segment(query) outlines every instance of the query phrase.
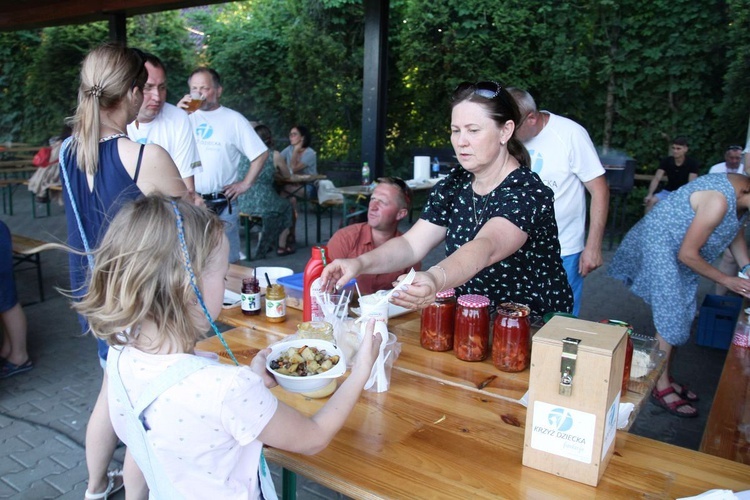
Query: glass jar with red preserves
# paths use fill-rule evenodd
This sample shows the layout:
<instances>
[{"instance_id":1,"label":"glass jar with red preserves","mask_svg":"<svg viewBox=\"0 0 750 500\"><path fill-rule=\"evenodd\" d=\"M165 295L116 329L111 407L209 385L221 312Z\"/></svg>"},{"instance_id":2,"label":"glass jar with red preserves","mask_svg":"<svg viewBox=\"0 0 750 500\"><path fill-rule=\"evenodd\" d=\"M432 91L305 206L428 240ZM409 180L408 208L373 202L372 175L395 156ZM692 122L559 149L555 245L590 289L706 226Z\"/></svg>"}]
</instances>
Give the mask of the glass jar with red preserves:
<instances>
[{"instance_id":1,"label":"glass jar with red preserves","mask_svg":"<svg viewBox=\"0 0 750 500\"><path fill-rule=\"evenodd\" d=\"M531 337L529 316L530 310L528 306L512 302L499 304L493 326L493 334L492 357L494 366L504 372L519 372L524 370L529 366L530 358Z\"/></svg>"},{"instance_id":2,"label":"glass jar with red preserves","mask_svg":"<svg viewBox=\"0 0 750 500\"><path fill-rule=\"evenodd\" d=\"M421 321L420 342L422 347L434 351L448 351L453 348L454 338L454 329L456 302L454 289L452 288L436 293L436 301L429 306L422 310Z\"/></svg>"},{"instance_id":3,"label":"glass jar with red preserves","mask_svg":"<svg viewBox=\"0 0 750 500\"><path fill-rule=\"evenodd\" d=\"M600 321L600 323L622 326L626 326L626 336L627 338L625 362L623 372L623 376L621 390L621 397L625 396L628 390L628 385L629 385L634 346L631 336L633 333L633 326L623 321L617 320L609 319Z\"/></svg>"},{"instance_id":4,"label":"glass jar with red preserves","mask_svg":"<svg viewBox=\"0 0 750 500\"><path fill-rule=\"evenodd\" d=\"M459 297L457 303L454 334L454 351L457 358L466 361L481 361L487 357L489 350L489 325L490 321L489 306L490 302L488 298L480 295L468 294Z\"/></svg>"}]
</instances>

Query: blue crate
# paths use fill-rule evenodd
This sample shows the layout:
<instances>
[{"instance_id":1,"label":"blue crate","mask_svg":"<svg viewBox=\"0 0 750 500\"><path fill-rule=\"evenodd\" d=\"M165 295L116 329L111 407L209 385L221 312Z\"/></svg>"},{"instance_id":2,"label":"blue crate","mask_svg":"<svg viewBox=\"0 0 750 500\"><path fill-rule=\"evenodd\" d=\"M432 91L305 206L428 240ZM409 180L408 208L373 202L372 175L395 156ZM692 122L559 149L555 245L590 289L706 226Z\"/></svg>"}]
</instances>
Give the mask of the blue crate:
<instances>
[{"instance_id":1,"label":"blue crate","mask_svg":"<svg viewBox=\"0 0 750 500\"><path fill-rule=\"evenodd\" d=\"M729 296L707 295L704 300L700 310L696 344L703 346L712 347L727 350L731 343L738 316L742 307L742 301L740 297Z\"/></svg>"}]
</instances>

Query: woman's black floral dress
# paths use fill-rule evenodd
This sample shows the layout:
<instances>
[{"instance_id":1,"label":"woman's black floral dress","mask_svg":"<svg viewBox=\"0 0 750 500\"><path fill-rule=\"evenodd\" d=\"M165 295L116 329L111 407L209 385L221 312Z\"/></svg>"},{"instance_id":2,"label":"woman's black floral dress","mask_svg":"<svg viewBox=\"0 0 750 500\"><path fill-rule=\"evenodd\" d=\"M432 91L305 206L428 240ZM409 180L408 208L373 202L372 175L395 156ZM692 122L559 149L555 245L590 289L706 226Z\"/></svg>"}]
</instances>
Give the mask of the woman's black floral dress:
<instances>
[{"instance_id":1,"label":"woman's black floral dress","mask_svg":"<svg viewBox=\"0 0 750 500\"><path fill-rule=\"evenodd\" d=\"M504 217L528 235L526 243L513 255L482 270L457 290L458 294L480 294L488 297L494 305L507 301L512 301L528 305L536 317L551 312L571 312L573 303L572 295L562 263L553 206L553 192L528 168L523 167L512 171L500 185L484 197L476 195L471 185L473 174L457 167L433 189L421 217L427 221L446 228L446 254L450 255L463 245L473 239L484 224L493 217Z\"/></svg>"}]
</instances>

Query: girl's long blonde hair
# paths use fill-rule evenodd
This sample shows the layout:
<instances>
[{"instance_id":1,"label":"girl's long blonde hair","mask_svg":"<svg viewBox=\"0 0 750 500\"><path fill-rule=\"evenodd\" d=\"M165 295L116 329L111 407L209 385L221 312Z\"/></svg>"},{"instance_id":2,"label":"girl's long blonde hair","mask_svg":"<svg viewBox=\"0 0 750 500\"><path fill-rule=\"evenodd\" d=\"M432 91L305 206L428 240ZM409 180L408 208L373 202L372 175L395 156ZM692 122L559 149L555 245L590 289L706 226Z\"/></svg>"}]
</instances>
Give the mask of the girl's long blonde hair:
<instances>
[{"instance_id":1,"label":"girl's long blonde hair","mask_svg":"<svg viewBox=\"0 0 750 500\"><path fill-rule=\"evenodd\" d=\"M114 218L98 249L94 251L94 267L91 273L88 290L80 302L74 303L73 308L88 320L90 331L113 346L131 343L139 325L145 320L153 321L157 325L160 336L159 343L169 342L187 351L205 334L206 330L186 266L173 201L182 215L185 246L189 255L196 285L201 287L201 276L209 261L220 246L224 233L222 222L210 211L183 201L156 194L141 198L124 206ZM121 335L126 329L130 329L131 335Z\"/></svg>"},{"instance_id":2,"label":"girl's long blonde hair","mask_svg":"<svg viewBox=\"0 0 750 500\"><path fill-rule=\"evenodd\" d=\"M78 104L75 115L66 120L73 130L72 151L75 151L78 165L81 170L91 175L97 173L99 162L99 142L101 127L100 114L101 110L115 109L131 90L137 87L142 90L148 77L141 52L115 43L108 43L98 47L90 52L83 61L80 74L80 84L78 94Z\"/></svg>"}]
</instances>

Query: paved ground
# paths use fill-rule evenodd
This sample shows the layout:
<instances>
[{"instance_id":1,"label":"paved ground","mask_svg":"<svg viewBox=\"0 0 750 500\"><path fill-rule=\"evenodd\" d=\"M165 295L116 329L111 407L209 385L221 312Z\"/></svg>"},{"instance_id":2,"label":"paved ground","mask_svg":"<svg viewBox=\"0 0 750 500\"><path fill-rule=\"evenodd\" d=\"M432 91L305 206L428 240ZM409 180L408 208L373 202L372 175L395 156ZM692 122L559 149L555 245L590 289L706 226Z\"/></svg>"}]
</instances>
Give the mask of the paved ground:
<instances>
[{"instance_id":1,"label":"paved ground","mask_svg":"<svg viewBox=\"0 0 750 500\"><path fill-rule=\"evenodd\" d=\"M0 498L29 499L54 498L81 499L85 490L86 471L83 445L86 423L100 386L101 375L93 338L80 336L77 322L65 299L54 288L68 286L66 259L62 252L46 252L43 256L46 301L38 303L38 292L34 271L20 271L16 273L19 291L29 323L29 350L36 367L31 372L0 381ZM694 419L679 419L648 403L631 431L645 436L692 449L698 448L726 352L691 344L680 350L675 360L675 377L687 381L702 398L698 405L702 417ZM631 322L639 333L653 335L654 330L648 307L615 281L608 278L603 270L598 270L586 280L582 318L593 320L615 318ZM15 212L14 216L0 215L14 233L51 241L62 241L65 236L65 219L62 207L53 206L52 217L32 219L29 195L19 189L15 197ZM253 261L247 265L281 265L301 271L309 257L309 248L300 248L295 255ZM341 498L332 492L300 477L299 494L300 499ZM435 251L426 260L427 266L440 259L440 251ZM310 217L310 234L314 235L314 218ZM710 288L704 282L700 299ZM122 450L118 450L115 460L122 460ZM610 259L613 252L606 252L606 260Z\"/></svg>"}]
</instances>

